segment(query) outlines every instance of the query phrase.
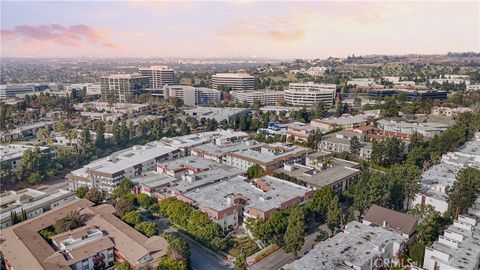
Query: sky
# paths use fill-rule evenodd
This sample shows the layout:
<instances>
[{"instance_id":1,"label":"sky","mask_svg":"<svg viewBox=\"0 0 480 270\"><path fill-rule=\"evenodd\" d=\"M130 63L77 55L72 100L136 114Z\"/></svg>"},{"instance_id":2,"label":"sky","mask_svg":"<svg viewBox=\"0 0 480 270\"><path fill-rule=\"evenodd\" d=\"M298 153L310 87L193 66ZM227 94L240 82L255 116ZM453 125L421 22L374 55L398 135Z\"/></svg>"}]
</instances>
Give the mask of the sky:
<instances>
[{"instance_id":1,"label":"sky","mask_svg":"<svg viewBox=\"0 0 480 270\"><path fill-rule=\"evenodd\" d=\"M349 55L386 54L406 54L411 53L428 54L467 51L480 52L480 1L463 2L457 1L372 1L326 1L308 2L238 1L220 2L110 1L2 1L0 2L1 16L1 57L8 57L232 57L303 58L345 57Z\"/></svg>"}]
</instances>

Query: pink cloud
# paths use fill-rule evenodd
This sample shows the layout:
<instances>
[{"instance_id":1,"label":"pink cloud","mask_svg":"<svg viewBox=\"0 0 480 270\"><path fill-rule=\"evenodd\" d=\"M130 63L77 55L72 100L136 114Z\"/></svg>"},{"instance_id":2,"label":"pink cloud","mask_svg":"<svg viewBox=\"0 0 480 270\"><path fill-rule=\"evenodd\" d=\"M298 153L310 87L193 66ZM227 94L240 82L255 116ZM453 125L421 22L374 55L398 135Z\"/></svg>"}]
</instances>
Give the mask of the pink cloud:
<instances>
[{"instance_id":1,"label":"pink cloud","mask_svg":"<svg viewBox=\"0 0 480 270\"><path fill-rule=\"evenodd\" d=\"M115 48L117 45L107 40L104 31L89 25L82 24L69 26L65 26L58 24L52 24L48 25L23 25L15 26L12 30L8 29L1 29L1 36L2 40L13 40L20 39L26 43L49 42L67 46L77 47L81 47L88 44L99 45L110 48Z\"/></svg>"}]
</instances>

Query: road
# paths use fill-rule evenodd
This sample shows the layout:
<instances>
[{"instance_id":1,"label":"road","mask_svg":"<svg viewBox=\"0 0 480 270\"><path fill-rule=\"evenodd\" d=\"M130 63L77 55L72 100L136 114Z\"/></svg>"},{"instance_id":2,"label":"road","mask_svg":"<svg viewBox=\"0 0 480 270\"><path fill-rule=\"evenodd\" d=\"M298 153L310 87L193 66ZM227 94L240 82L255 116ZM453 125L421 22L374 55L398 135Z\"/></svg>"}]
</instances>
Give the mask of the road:
<instances>
[{"instance_id":1,"label":"road","mask_svg":"<svg viewBox=\"0 0 480 270\"><path fill-rule=\"evenodd\" d=\"M163 218L159 218L152 220L158 224L159 233L170 233L175 235L181 238L189 244L190 248L191 256L190 255L192 270L221 270L232 269L232 265L230 263L223 260L214 255L205 247L201 246L184 235L180 233L169 228L170 224L168 220Z\"/></svg>"},{"instance_id":2,"label":"road","mask_svg":"<svg viewBox=\"0 0 480 270\"><path fill-rule=\"evenodd\" d=\"M275 270L279 269L286 264L294 261L294 257L293 254L288 254L283 251L283 249L279 249L259 262L249 267L249 270ZM302 255L307 251L311 250L315 243L315 240L318 234L318 229L326 229L322 226L316 229L313 233L309 234L305 237L305 242L302 250L297 254Z\"/></svg>"}]
</instances>

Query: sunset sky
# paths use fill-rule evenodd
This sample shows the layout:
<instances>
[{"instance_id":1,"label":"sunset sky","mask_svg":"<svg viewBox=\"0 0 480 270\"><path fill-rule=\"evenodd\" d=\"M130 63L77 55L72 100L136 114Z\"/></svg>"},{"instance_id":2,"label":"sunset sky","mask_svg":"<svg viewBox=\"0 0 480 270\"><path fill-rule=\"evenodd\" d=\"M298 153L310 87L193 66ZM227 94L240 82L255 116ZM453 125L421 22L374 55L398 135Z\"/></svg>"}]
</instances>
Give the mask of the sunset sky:
<instances>
[{"instance_id":1,"label":"sunset sky","mask_svg":"<svg viewBox=\"0 0 480 270\"><path fill-rule=\"evenodd\" d=\"M136 1L94 2L90 1L74 2L15 1L9 2L1 1L1 56L74 57L95 57L99 56L114 57L223 57L240 56L244 57L305 58L372 54L443 53L451 51L480 51L480 1L466 2L394 2L390 1L364 2L325 1L321 2L263 2L243 1L221 2L148 2Z\"/></svg>"}]
</instances>

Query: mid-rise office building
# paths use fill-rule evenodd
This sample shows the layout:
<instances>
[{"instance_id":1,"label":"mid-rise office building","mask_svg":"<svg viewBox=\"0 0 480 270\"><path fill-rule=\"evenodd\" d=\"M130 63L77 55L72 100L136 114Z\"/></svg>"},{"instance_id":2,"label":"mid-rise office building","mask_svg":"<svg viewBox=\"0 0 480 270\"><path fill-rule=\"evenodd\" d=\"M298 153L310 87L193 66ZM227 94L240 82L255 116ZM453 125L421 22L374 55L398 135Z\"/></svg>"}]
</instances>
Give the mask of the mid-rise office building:
<instances>
[{"instance_id":1,"label":"mid-rise office building","mask_svg":"<svg viewBox=\"0 0 480 270\"><path fill-rule=\"evenodd\" d=\"M276 105L279 101L284 99L284 92L282 91L236 91L232 93L232 95L235 100L241 103L245 103L252 104L256 101L258 100L262 105Z\"/></svg>"},{"instance_id":2,"label":"mid-rise office building","mask_svg":"<svg viewBox=\"0 0 480 270\"><path fill-rule=\"evenodd\" d=\"M185 105L190 106L194 106L213 102L221 100L221 95L220 91L214 89L206 88L201 88L189 86L177 85L167 86L163 88L166 97L175 97L181 99Z\"/></svg>"},{"instance_id":3,"label":"mid-rise office building","mask_svg":"<svg viewBox=\"0 0 480 270\"><path fill-rule=\"evenodd\" d=\"M139 68L139 71L142 76L150 78L149 79L149 87L153 89L159 89L165 86L166 85L173 85L175 76L174 75L174 70L165 66L153 66L149 67Z\"/></svg>"},{"instance_id":4,"label":"mid-rise office building","mask_svg":"<svg viewBox=\"0 0 480 270\"><path fill-rule=\"evenodd\" d=\"M244 73L218 73L212 76L212 88L218 90L223 86L227 90L237 91L246 90L254 90L255 86L255 77L251 75Z\"/></svg>"},{"instance_id":5,"label":"mid-rise office building","mask_svg":"<svg viewBox=\"0 0 480 270\"><path fill-rule=\"evenodd\" d=\"M17 97L17 95L30 94L35 92L35 85L31 84L8 84L6 85L0 85L0 100Z\"/></svg>"},{"instance_id":6,"label":"mid-rise office building","mask_svg":"<svg viewBox=\"0 0 480 270\"><path fill-rule=\"evenodd\" d=\"M100 77L101 93L102 99L103 101L120 102L130 102L134 94L138 92L144 88L148 88L149 84L149 78L141 75L141 74L136 73L134 74L117 74L108 76Z\"/></svg>"},{"instance_id":7,"label":"mid-rise office building","mask_svg":"<svg viewBox=\"0 0 480 270\"><path fill-rule=\"evenodd\" d=\"M316 84L312 82L306 83L290 83L288 90L284 90L284 99L287 104L294 106L311 106L320 102L322 102L329 106L333 105L335 97L336 89L336 84Z\"/></svg>"}]
</instances>

